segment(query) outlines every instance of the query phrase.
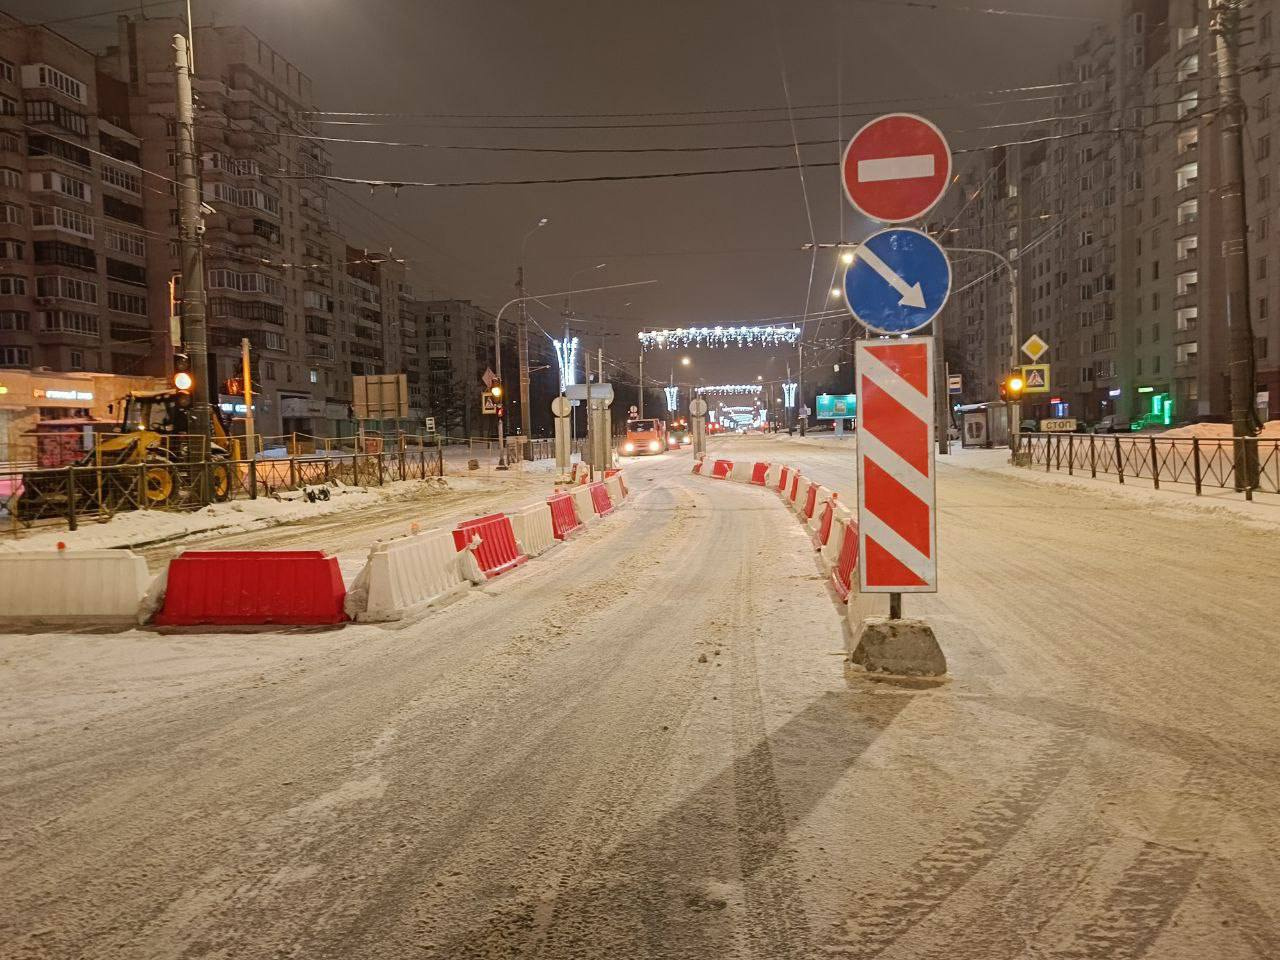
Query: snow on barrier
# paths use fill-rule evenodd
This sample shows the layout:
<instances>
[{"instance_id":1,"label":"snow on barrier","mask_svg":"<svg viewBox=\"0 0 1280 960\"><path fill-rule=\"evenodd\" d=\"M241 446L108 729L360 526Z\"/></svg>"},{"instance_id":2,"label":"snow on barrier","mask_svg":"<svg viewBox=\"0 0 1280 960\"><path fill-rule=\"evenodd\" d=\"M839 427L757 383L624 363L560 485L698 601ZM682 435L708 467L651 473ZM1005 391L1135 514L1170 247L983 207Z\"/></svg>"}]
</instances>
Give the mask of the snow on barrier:
<instances>
[{"instance_id":1,"label":"snow on barrier","mask_svg":"<svg viewBox=\"0 0 1280 960\"><path fill-rule=\"evenodd\" d=\"M573 501L577 517L584 523L598 519L594 506L591 490L589 486L576 486L570 491Z\"/></svg>"},{"instance_id":2,"label":"snow on barrier","mask_svg":"<svg viewBox=\"0 0 1280 960\"><path fill-rule=\"evenodd\" d=\"M767 489L775 490L780 487L780 475L786 469L779 464L769 463L764 476L763 484Z\"/></svg>"},{"instance_id":3,"label":"snow on barrier","mask_svg":"<svg viewBox=\"0 0 1280 960\"><path fill-rule=\"evenodd\" d=\"M137 621L151 579L144 559L126 550L99 549L95 550L58 550L0 553L0 622L55 619L66 620L89 618L100 620Z\"/></svg>"},{"instance_id":4,"label":"snow on barrier","mask_svg":"<svg viewBox=\"0 0 1280 960\"><path fill-rule=\"evenodd\" d=\"M613 511L614 506L603 482L597 481L589 486L593 509L598 516L604 517Z\"/></svg>"},{"instance_id":5,"label":"snow on barrier","mask_svg":"<svg viewBox=\"0 0 1280 960\"><path fill-rule=\"evenodd\" d=\"M604 484L610 499L616 503L620 502L625 498L626 493L621 474L615 473L606 477Z\"/></svg>"},{"instance_id":6,"label":"snow on barrier","mask_svg":"<svg viewBox=\"0 0 1280 960\"><path fill-rule=\"evenodd\" d=\"M711 476L717 479L727 479L733 467L733 461L718 459L714 461Z\"/></svg>"},{"instance_id":7,"label":"snow on barrier","mask_svg":"<svg viewBox=\"0 0 1280 960\"><path fill-rule=\"evenodd\" d=\"M453 538L457 551L469 550L473 553L481 571L486 579L491 579L510 569L525 563L528 558L521 550L517 542L511 520L507 515L498 513L459 523L453 532Z\"/></svg>"},{"instance_id":8,"label":"snow on barrier","mask_svg":"<svg viewBox=\"0 0 1280 960\"><path fill-rule=\"evenodd\" d=\"M365 622L384 622L398 620L418 609L465 591L471 585L464 562L471 554L458 552L452 532L445 527L373 544L364 567L353 583L345 601L345 612L353 619Z\"/></svg>"},{"instance_id":9,"label":"snow on barrier","mask_svg":"<svg viewBox=\"0 0 1280 960\"><path fill-rule=\"evenodd\" d=\"M771 467L770 463L760 462L753 464L748 482L754 485L766 485L766 478Z\"/></svg>"},{"instance_id":10,"label":"snow on barrier","mask_svg":"<svg viewBox=\"0 0 1280 960\"><path fill-rule=\"evenodd\" d=\"M574 498L568 491L550 496L547 501L552 520L553 534L557 540L565 540L569 535L583 526L583 522L579 517L575 504Z\"/></svg>"},{"instance_id":11,"label":"snow on barrier","mask_svg":"<svg viewBox=\"0 0 1280 960\"><path fill-rule=\"evenodd\" d=\"M185 551L170 561L162 606L153 622L168 626L216 625L306 625L337 624L346 620L344 605L346 591L336 558L317 551Z\"/></svg>"},{"instance_id":12,"label":"snow on barrier","mask_svg":"<svg viewBox=\"0 0 1280 960\"><path fill-rule=\"evenodd\" d=\"M543 501L520 508L509 515L517 543L523 553L530 557L537 557L556 544L557 540L554 531L550 506Z\"/></svg>"},{"instance_id":13,"label":"snow on barrier","mask_svg":"<svg viewBox=\"0 0 1280 960\"><path fill-rule=\"evenodd\" d=\"M858 560L858 527L855 518L851 517L845 522L841 535L841 549L832 572L832 583L841 600L847 602L853 587L853 579Z\"/></svg>"}]
</instances>

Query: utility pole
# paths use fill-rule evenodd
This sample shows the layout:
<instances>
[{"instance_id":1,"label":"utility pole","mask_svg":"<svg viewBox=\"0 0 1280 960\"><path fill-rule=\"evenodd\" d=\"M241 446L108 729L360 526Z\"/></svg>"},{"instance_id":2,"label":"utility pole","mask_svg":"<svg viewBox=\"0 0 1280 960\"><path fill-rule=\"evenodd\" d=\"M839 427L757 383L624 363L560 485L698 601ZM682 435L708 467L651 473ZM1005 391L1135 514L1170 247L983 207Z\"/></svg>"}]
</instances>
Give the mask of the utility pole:
<instances>
[{"instance_id":1,"label":"utility pole","mask_svg":"<svg viewBox=\"0 0 1280 960\"><path fill-rule=\"evenodd\" d=\"M183 284L181 316L182 320L183 350L189 358L194 380L192 411L194 433L204 439L203 460L208 458L211 432L206 329L203 248L203 231L194 124L194 113L187 37L176 33L172 39L175 55L177 151L179 191L179 236ZM201 484L202 492L207 495L207 484Z\"/></svg>"},{"instance_id":2,"label":"utility pole","mask_svg":"<svg viewBox=\"0 0 1280 960\"><path fill-rule=\"evenodd\" d=\"M803 342L799 342L798 348L797 397L797 415L799 419L799 432L802 437L806 436L807 418L802 412L804 406L803 372L804 368L803 355Z\"/></svg>"},{"instance_id":3,"label":"utility pole","mask_svg":"<svg viewBox=\"0 0 1280 960\"><path fill-rule=\"evenodd\" d=\"M524 272L524 267L522 262L518 267L517 276L517 288L520 299L520 310L517 327L519 379L519 394L521 429L525 439L524 448L524 459L532 461L530 384L528 345L528 329Z\"/></svg>"},{"instance_id":4,"label":"utility pole","mask_svg":"<svg viewBox=\"0 0 1280 960\"><path fill-rule=\"evenodd\" d=\"M1245 203L1244 136L1245 110L1241 95L1237 53L1244 0L1213 0L1210 13L1210 30L1214 36L1220 104L1217 115L1220 126L1220 171L1218 191L1223 237L1226 290L1226 316L1228 328L1230 400L1234 441L1235 489L1245 491L1249 499L1258 479L1257 444L1248 440L1256 435L1258 425L1254 402L1255 379L1249 281L1249 260Z\"/></svg>"},{"instance_id":5,"label":"utility pole","mask_svg":"<svg viewBox=\"0 0 1280 960\"><path fill-rule=\"evenodd\" d=\"M644 415L644 396L645 392L644 377L644 367L643 363L644 357L644 349L642 344L640 351L639 358L638 417L643 419Z\"/></svg>"}]
</instances>

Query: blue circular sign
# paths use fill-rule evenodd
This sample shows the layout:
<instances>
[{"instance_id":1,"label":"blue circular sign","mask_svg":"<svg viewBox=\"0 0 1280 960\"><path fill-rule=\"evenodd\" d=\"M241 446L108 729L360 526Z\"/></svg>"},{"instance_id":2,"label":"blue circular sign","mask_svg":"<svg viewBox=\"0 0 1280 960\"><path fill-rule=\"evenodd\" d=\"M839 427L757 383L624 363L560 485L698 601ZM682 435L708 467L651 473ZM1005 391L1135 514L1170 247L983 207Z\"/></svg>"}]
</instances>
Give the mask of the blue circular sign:
<instances>
[{"instance_id":1,"label":"blue circular sign","mask_svg":"<svg viewBox=\"0 0 1280 960\"><path fill-rule=\"evenodd\" d=\"M888 335L911 333L929 324L943 308L950 294L951 270L947 255L939 244L923 232L908 228L889 228L872 235L855 250L853 262L846 269L844 280L845 302L851 314L871 331Z\"/></svg>"}]
</instances>

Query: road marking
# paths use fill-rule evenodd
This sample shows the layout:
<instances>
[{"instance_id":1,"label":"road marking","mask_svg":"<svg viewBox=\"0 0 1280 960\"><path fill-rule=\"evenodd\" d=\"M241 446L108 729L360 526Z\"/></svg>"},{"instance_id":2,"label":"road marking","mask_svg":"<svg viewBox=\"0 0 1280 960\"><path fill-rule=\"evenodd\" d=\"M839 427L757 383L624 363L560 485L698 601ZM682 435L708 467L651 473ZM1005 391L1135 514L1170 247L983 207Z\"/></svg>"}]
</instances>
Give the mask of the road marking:
<instances>
[{"instance_id":1,"label":"road marking","mask_svg":"<svg viewBox=\"0 0 1280 960\"><path fill-rule=\"evenodd\" d=\"M935 156L930 154L858 160L858 182L868 183L895 180L933 177L935 173Z\"/></svg>"}]
</instances>

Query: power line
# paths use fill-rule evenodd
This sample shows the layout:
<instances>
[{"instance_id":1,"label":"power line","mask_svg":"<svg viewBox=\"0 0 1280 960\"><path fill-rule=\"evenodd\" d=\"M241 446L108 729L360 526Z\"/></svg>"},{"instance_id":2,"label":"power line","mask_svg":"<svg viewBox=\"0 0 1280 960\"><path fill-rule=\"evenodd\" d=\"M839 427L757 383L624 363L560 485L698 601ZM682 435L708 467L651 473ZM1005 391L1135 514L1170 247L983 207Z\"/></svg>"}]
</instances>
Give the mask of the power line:
<instances>
[{"instance_id":1,"label":"power line","mask_svg":"<svg viewBox=\"0 0 1280 960\"><path fill-rule=\"evenodd\" d=\"M0 32L55 26L61 24L124 14L167 6L179 6L183 0L138 0L125 7L119 7L87 13L12 25L0 28Z\"/></svg>"}]
</instances>

